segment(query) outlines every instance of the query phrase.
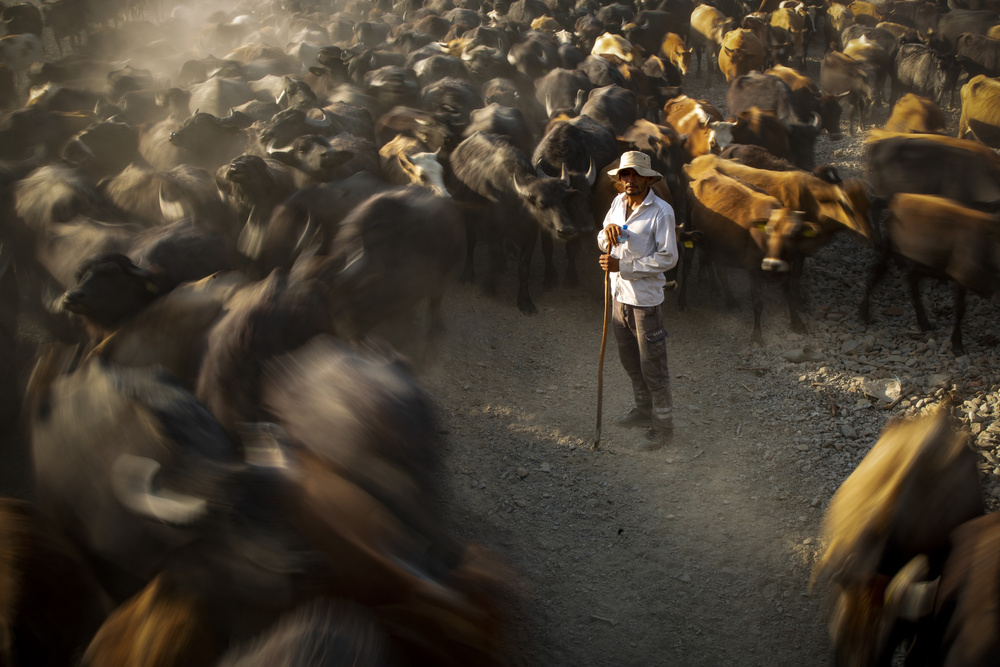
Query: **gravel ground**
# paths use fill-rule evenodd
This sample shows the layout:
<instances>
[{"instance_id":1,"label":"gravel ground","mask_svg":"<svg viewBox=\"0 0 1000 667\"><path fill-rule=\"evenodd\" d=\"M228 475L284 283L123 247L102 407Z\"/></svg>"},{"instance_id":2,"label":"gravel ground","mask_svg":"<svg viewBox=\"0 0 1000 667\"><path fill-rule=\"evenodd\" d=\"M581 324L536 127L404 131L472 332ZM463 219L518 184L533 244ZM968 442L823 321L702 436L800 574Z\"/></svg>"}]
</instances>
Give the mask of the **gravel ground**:
<instances>
[{"instance_id":1,"label":"gravel ground","mask_svg":"<svg viewBox=\"0 0 1000 667\"><path fill-rule=\"evenodd\" d=\"M861 324L856 312L875 253L846 234L807 261L804 278L808 335L791 334L779 286L767 286L763 320L765 348L750 346L751 317L746 281L734 272L731 280L744 307L727 312L705 285L694 285L689 311L677 312L675 295L667 294L666 313L677 422L676 444L658 452L642 453L631 445L637 434L609 425L610 417L630 407L630 388L611 342L606 359L604 421L600 450L593 451L597 374L603 306L596 248L584 257L585 287L541 293L538 265L532 283L539 315L527 318L516 311L513 269L495 299L486 298L470 286L457 286L446 305L450 332L442 359L424 378L441 405L449 431L450 503L457 533L495 549L511 564L519 603L510 639L514 665L818 665L832 662L825 631L823 590L810 591L809 573L818 553L821 516L833 493L873 445L889 419L930 410L947 397L959 405L981 458L982 486L989 507L996 508L1000 490L997 443L1000 438L1000 366L994 329L1000 310L996 300L970 296L964 327L967 355L957 358L950 352L951 302L949 286L927 281L922 291L934 331L920 332L899 271L890 270L872 299L872 325ZM834 164L845 177L864 175L863 135L834 142L819 138L816 162ZM689 77L684 92L724 108L725 85ZM803 347L817 352L817 361L789 361ZM818 52L813 52L808 73L818 78ZM886 122L888 108L872 113L876 126Z\"/></svg>"}]
</instances>

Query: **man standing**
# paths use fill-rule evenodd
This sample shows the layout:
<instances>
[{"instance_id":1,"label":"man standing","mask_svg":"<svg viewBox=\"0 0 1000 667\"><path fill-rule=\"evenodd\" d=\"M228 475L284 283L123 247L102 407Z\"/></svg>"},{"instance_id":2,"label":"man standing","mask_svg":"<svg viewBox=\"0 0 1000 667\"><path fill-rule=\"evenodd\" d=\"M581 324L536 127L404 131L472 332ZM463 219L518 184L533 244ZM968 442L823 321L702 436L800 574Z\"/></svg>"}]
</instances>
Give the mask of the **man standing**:
<instances>
[{"instance_id":1,"label":"man standing","mask_svg":"<svg viewBox=\"0 0 1000 667\"><path fill-rule=\"evenodd\" d=\"M602 269L609 272L613 305L613 328L622 364L632 382L636 407L614 420L619 426L648 428L638 445L641 450L654 450L670 443L673 435L672 404L662 311L665 280L663 272L674 267L678 260L674 212L672 207L651 191L651 185L663 177L651 167L650 158L637 150L623 153L619 168L607 172L622 185L623 194L615 198L605 218L598 242L603 253L599 260Z\"/></svg>"}]
</instances>

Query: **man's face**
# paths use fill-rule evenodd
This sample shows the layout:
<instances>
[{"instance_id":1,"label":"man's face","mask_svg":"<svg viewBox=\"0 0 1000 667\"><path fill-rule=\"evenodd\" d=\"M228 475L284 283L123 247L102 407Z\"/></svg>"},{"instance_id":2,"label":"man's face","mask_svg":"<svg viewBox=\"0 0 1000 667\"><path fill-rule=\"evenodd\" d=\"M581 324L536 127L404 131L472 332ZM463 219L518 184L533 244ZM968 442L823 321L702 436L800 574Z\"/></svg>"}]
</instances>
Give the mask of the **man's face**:
<instances>
[{"instance_id":1,"label":"man's face","mask_svg":"<svg viewBox=\"0 0 1000 667\"><path fill-rule=\"evenodd\" d=\"M640 175L633 169L629 168L618 172L618 178L623 187L626 194L631 197L645 194L654 179L653 177L645 177Z\"/></svg>"}]
</instances>

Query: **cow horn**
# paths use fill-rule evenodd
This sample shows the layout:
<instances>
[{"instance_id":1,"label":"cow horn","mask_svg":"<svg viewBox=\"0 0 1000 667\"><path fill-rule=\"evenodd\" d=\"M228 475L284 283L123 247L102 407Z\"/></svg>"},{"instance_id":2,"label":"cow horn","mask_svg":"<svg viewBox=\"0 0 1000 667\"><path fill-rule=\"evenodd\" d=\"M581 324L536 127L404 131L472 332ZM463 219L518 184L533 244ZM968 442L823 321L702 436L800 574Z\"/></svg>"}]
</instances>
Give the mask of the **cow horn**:
<instances>
[{"instance_id":1,"label":"cow horn","mask_svg":"<svg viewBox=\"0 0 1000 667\"><path fill-rule=\"evenodd\" d=\"M818 130L822 127L822 118L819 113L813 112L811 121L810 125L814 128Z\"/></svg>"},{"instance_id":2,"label":"cow horn","mask_svg":"<svg viewBox=\"0 0 1000 667\"><path fill-rule=\"evenodd\" d=\"M512 181L516 192L520 195L524 194L525 189L525 185L521 183L519 179L517 174L515 173L512 178ZM546 177L540 166L536 171L541 176Z\"/></svg>"},{"instance_id":3,"label":"cow horn","mask_svg":"<svg viewBox=\"0 0 1000 667\"><path fill-rule=\"evenodd\" d=\"M255 211L255 205L251 210L237 240L237 249L243 256L253 260L260 259L262 254L263 240L264 237L262 225L254 223L253 219Z\"/></svg>"},{"instance_id":4,"label":"cow horn","mask_svg":"<svg viewBox=\"0 0 1000 667\"><path fill-rule=\"evenodd\" d=\"M546 92L545 99L545 104L546 116L551 119L554 111L551 101L551 94Z\"/></svg>"},{"instance_id":5,"label":"cow horn","mask_svg":"<svg viewBox=\"0 0 1000 667\"><path fill-rule=\"evenodd\" d=\"M205 515L208 509L207 500L160 489L154 490L155 481L161 466L157 461L149 458L123 454L116 459L112 467L112 488L118 500L130 510L166 523L178 525L188 525Z\"/></svg>"},{"instance_id":6,"label":"cow horn","mask_svg":"<svg viewBox=\"0 0 1000 667\"><path fill-rule=\"evenodd\" d=\"M172 201L165 199L163 189L163 185L161 182L159 190L159 205L161 214L166 221L173 222L187 217L185 209L182 203L178 200Z\"/></svg>"},{"instance_id":7,"label":"cow horn","mask_svg":"<svg viewBox=\"0 0 1000 667\"><path fill-rule=\"evenodd\" d=\"M308 242L315 234L318 228L318 224L313 218L311 212L307 214L306 225L293 250L293 257L298 257L306 250Z\"/></svg>"},{"instance_id":8,"label":"cow horn","mask_svg":"<svg viewBox=\"0 0 1000 667\"><path fill-rule=\"evenodd\" d=\"M241 422L236 425L242 445L244 454L244 460L248 463L255 466L273 468L288 468L290 464L285 448L289 440L287 433L278 425L271 422Z\"/></svg>"},{"instance_id":9,"label":"cow horn","mask_svg":"<svg viewBox=\"0 0 1000 667\"><path fill-rule=\"evenodd\" d=\"M287 89L283 88L280 93L276 100L276 105L284 107L285 104L288 98Z\"/></svg>"},{"instance_id":10,"label":"cow horn","mask_svg":"<svg viewBox=\"0 0 1000 667\"><path fill-rule=\"evenodd\" d=\"M322 109L323 119L321 120L313 118L306 114L305 119L306 123L314 127L324 129L328 129L332 127L333 123L329 113L324 109Z\"/></svg>"},{"instance_id":11,"label":"cow horn","mask_svg":"<svg viewBox=\"0 0 1000 667\"><path fill-rule=\"evenodd\" d=\"M570 185L570 180L568 172L565 163L561 167L560 176L560 180L568 186Z\"/></svg>"}]
</instances>

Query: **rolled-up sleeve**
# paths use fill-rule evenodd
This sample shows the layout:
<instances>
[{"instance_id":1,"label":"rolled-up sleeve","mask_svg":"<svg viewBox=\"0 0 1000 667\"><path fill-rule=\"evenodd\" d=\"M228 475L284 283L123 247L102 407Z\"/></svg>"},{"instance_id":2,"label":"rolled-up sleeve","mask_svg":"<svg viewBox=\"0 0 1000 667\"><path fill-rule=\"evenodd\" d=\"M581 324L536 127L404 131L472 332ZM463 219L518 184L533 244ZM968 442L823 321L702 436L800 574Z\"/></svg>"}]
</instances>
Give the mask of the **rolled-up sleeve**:
<instances>
[{"instance_id":1,"label":"rolled-up sleeve","mask_svg":"<svg viewBox=\"0 0 1000 667\"><path fill-rule=\"evenodd\" d=\"M655 232L655 250L652 254L642 257L620 261L619 268L622 277L627 280L633 280L643 276L660 274L675 267L678 261L678 253L673 212L668 209L660 212L654 226Z\"/></svg>"}]
</instances>

